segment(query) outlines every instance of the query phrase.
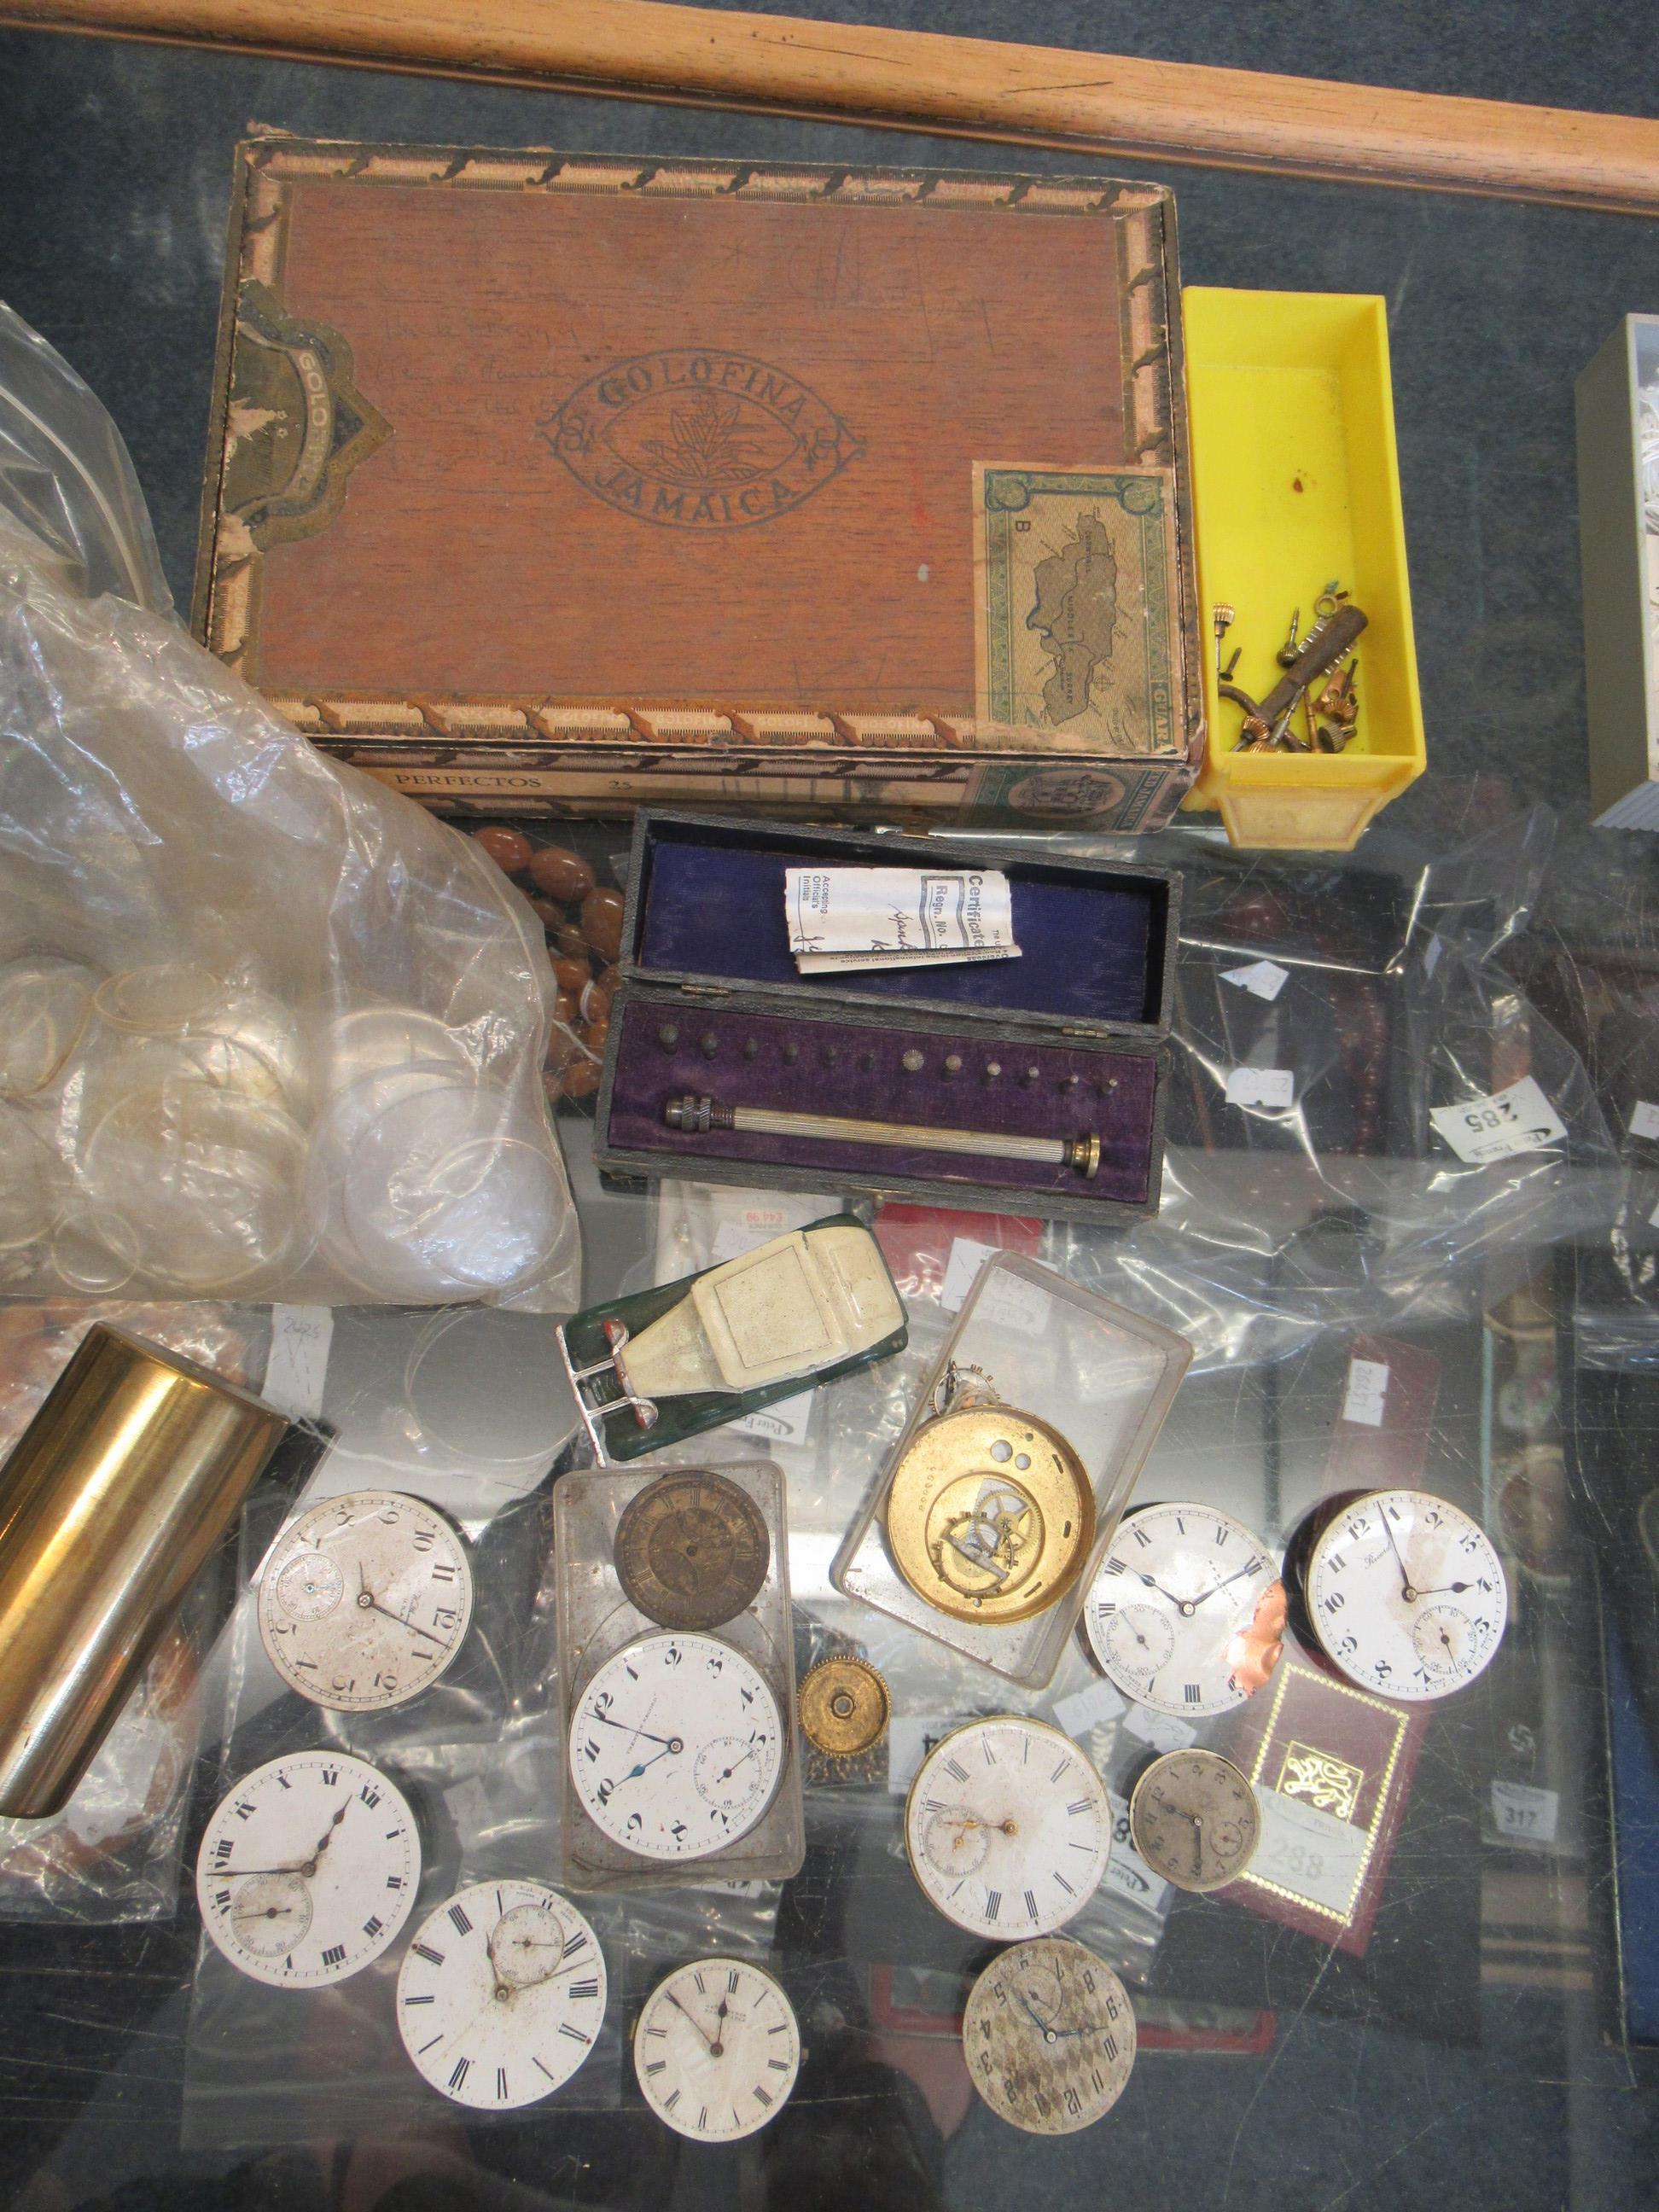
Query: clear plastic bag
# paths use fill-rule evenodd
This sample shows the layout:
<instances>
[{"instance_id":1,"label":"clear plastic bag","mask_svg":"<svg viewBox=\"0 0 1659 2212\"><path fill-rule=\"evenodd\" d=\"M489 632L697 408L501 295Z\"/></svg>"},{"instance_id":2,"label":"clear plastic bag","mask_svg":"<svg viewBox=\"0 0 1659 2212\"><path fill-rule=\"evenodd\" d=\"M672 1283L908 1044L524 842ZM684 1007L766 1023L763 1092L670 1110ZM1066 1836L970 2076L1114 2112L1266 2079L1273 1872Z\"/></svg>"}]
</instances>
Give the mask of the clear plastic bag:
<instances>
[{"instance_id":1,"label":"clear plastic bag","mask_svg":"<svg viewBox=\"0 0 1659 2212\"><path fill-rule=\"evenodd\" d=\"M327 762L170 617L143 507L118 435L90 393L25 325L0 320L0 1289L15 1295L173 1296L419 1304L500 1298L548 1310L575 1302L580 1235L540 1082L556 992L541 925L478 846L369 779Z\"/></svg>"}]
</instances>

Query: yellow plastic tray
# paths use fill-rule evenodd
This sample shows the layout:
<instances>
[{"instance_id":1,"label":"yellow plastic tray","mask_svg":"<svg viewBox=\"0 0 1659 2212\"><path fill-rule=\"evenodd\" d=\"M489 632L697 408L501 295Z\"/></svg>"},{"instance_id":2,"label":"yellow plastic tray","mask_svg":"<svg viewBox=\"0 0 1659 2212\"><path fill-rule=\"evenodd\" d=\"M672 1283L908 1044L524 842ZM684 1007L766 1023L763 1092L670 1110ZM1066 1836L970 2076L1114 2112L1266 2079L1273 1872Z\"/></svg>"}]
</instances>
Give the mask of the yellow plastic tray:
<instances>
[{"instance_id":1,"label":"yellow plastic tray","mask_svg":"<svg viewBox=\"0 0 1659 2212\"><path fill-rule=\"evenodd\" d=\"M1425 761L1398 470L1384 301L1381 297L1189 288L1183 293L1196 550L1208 736L1206 761L1186 805L1219 809L1231 842L1249 848L1349 849L1376 812L1422 772ZM1217 696L1212 609L1222 601L1237 610L1223 653L1243 648L1233 681L1260 698L1283 674L1275 659L1295 606L1308 630L1316 595L1337 578L1370 618L1358 645L1359 713L1355 735L1341 755L1235 753L1241 711Z\"/></svg>"}]
</instances>

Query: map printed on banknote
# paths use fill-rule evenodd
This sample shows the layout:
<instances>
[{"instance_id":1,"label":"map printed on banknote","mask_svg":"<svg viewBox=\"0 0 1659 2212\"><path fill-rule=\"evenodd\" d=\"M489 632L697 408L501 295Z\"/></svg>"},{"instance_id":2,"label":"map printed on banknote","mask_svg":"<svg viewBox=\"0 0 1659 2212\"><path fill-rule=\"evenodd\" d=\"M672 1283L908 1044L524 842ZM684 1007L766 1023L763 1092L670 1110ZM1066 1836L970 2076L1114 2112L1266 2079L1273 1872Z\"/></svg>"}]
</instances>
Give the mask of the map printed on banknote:
<instances>
[{"instance_id":1,"label":"map printed on banknote","mask_svg":"<svg viewBox=\"0 0 1659 2212\"><path fill-rule=\"evenodd\" d=\"M975 463L974 485L977 714L981 720L1048 730L1086 750L1119 753L1172 751L1183 741L1185 725L1180 688L1174 472L1160 468L1065 469Z\"/></svg>"}]
</instances>

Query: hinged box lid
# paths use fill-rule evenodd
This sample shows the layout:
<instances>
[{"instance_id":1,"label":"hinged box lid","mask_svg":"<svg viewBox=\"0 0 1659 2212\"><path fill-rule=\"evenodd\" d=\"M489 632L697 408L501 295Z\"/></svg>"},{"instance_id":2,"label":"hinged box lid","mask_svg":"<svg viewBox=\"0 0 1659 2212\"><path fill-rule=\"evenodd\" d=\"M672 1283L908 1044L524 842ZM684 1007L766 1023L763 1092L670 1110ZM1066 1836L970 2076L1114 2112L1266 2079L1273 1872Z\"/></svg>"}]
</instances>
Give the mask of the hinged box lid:
<instances>
[{"instance_id":1,"label":"hinged box lid","mask_svg":"<svg viewBox=\"0 0 1659 2212\"><path fill-rule=\"evenodd\" d=\"M1174 872L982 840L955 841L642 809L635 817L620 963L624 982L676 987L702 1003L762 993L844 1011L849 1019L902 1018L906 1012L983 1020L1000 1033L1161 1040L1168 1032L1178 934L1180 882ZM790 951L785 906L786 870L802 866L998 869L1008 876L1018 959L803 977Z\"/></svg>"}]
</instances>

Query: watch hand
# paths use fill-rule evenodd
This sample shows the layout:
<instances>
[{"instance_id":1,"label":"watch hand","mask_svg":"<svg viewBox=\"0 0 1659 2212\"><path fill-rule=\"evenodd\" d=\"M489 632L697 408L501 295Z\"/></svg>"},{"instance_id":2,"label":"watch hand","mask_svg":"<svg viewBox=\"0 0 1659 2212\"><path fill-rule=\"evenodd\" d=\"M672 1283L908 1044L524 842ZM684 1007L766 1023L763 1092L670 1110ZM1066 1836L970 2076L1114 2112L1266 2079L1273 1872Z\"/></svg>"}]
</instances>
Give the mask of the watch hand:
<instances>
[{"instance_id":1,"label":"watch hand","mask_svg":"<svg viewBox=\"0 0 1659 2212\"><path fill-rule=\"evenodd\" d=\"M596 1714L590 1717L599 1722L629 1733L636 1738L642 1736L647 1740L660 1744L672 1745L678 1742L679 1739L661 1737L641 1728L632 1728L629 1724L614 1720L605 1715Z\"/></svg>"},{"instance_id":2,"label":"watch hand","mask_svg":"<svg viewBox=\"0 0 1659 2212\"><path fill-rule=\"evenodd\" d=\"M1043 2035L1046 2041L1053 2043L1057 2038L1057 2031L1036 2012L1025 1993L1022 1991L1019 1996L1021 2004L1032 2021Z\"/></svg>"},{"instance_id":3,"label":"watch hand","mask_svg":"<svg viewBox=\"0 0 1659 2212\"><path fill-rule=\"evenodd\" d=\"M720 1778L723 1780L730 1778L735 1772L738 1766L754 1755L756 1747L752 1744L722 1772Z\"/></svg>"},{"instance_id":4,"label":"watch hand","mask_svg":"<svg viewBox=\"0 0 1659 2212\"><path fill-rule=\"evenodd\" d=\"M616 1786L639 1778L653 1765L669 1754L676 1747L675 1742L670 1742L649 1759L637 1764L619 1779Z\"/></svg>"},{"instance_id":5,"label":"watch hand","mask_svg":"<svg viewBox=\"0 0 1659 2212\"><path fill-rule=\"evenodd\" d=\"M1224 1578L1218 1581L1209 1589L1202 1592L1193 1602L1195 1607L1206 1602L1210 1595L1215 1595L1228 1587L1231 1582L1255 1571L1252 1566L1247 1565Z\"/></svg>"},{"instance_id":6,"label":"watch hand","mask_svg":"<svg viewBox=\"0 0 1659 2212\"><path fill-rule=\"evenodd\" d=\"M1139 1578L1145 1586L1156 1589L1178 1608L1188 1609L1192 1601L1181 1599L1167 1590L1150 1575L1139 1572Z\"/></svg>"},{"instance_id":7,"label":"watch hand","mask_svg":"<svg viewBox=\"0 0 1659 2212\"><path fill-rule=\"evenodd\" d=\"M1386 1508L1382 1508L1379 1516L1400 1567L1402 1581L1402 1596L1408 1601L1413 1601L1419 1594L1413 1588Z\"/></svg>"},{"instance_id":8,"label":"watch hand","mask_svg":"<svg viewBox=\"0 0 1659 2212\"><path fill-rule=\"evenodd\" d=\"M720 2056L720 2050L715 2042L696 2018L680 2002L671 1989L666 1993L670 2002L676 2006L696 2030L708 2049L711 2056Z\"/></svg>"},{"instance_id":9,"label":"watch hand","mask_svg":"<svg viewBox=\"0 0 1659 2212\"><path fill-rule=\"evenodd\" d=\"M1437 1586L1432 1589L1417 1590L1416 1595L1420 1597L1447 1593L1463 1594L1475 1586L1470 1582L1455 1582L1449 1585Z\"/></svg>"},{"instance_id":10,"label":"watch hand","mask_svg":"<svg viewBox=\"0 0 1659 2212\"><path fill-rule=\"evenodd\" d=\"M212 1867L211 1871L216 1878L237 1879L250 1879L274 1875L301 1875L309 1861L258 1869L248 1869L239 1867Z\"/></svg>"},{"instance_id":11,"label":"watch hand","mask_svg":"<svg viewBox=\"0 0 1659 2212\"><path fill-rule=\"evenodd\" d=\"M1194 1873L1201 1875L1203 1869L1203 1837L1201 1819L1195 1814L1191 1817L1194 1832Z\"/></svg>"}]
</instances>

